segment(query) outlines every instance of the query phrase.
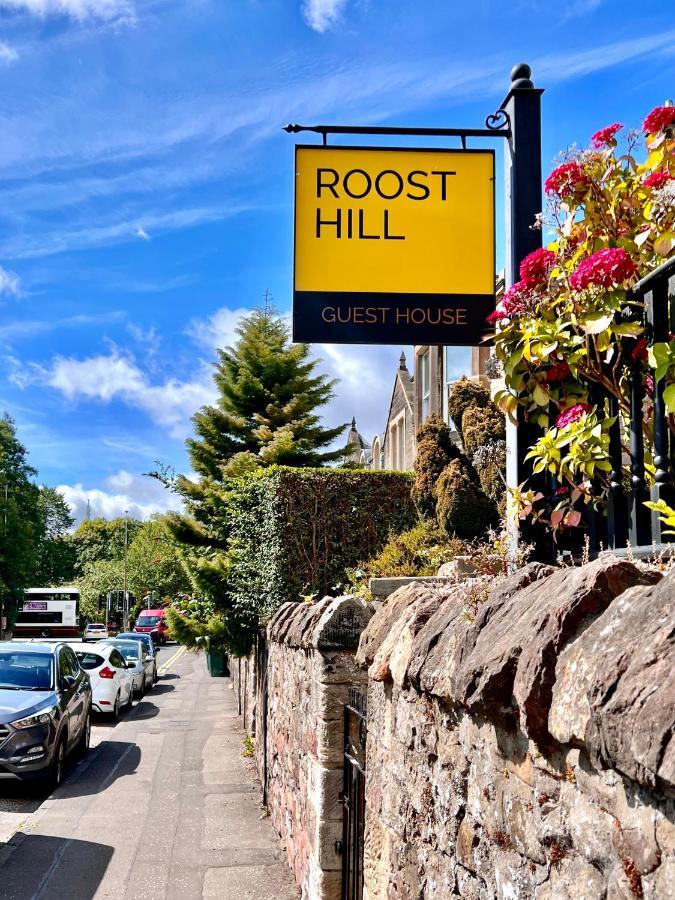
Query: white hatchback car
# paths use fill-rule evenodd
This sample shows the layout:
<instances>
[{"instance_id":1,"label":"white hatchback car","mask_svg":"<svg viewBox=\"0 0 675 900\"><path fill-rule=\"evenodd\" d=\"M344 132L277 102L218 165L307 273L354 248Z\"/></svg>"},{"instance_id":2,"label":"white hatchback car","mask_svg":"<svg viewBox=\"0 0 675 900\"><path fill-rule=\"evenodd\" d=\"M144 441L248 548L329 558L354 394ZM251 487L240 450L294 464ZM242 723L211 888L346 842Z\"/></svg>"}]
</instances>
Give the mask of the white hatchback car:
<instances>
[{"instance_id":1,"label":"white hatchback car","mask_svg":"<svg viewBox=\"0 0 675 900\"><path fill-rule=\"evenodd\" d=\"M111 646L116 648L123 657L133 681L133 690L136 697L140 700L144 695L146 690L152 689L154 683L153 679L154 659L149 657L145 644L139 641L129 640L109 639L111 640L101 642L101 646Z\"/></svg>"},{"instance_id":2,"label":"white hatchback car","mask_svg":"<svg viewBox=\"0 0 675 900\"><path fill-rule=\"evenodd\" d=\"M122 708L130 708L132 703L134 688L133 676L118 648L101 643L93 647L80 643L69 642L79 661L81 668L85 670L89 676L92 690L92 707L94 711L110 715L116 721Z\"/></svg>"},{"instance_id":3,"label":"white hatchback car","mask_svg":"<svg viewBox=\"0 0 675 900\"><path fill-rule=\"evenodd\" d=\"M110 637L107 625L102 623L91 623L86 625L83 632L83 642L90 640L96 641Z\"/></svg>"}]
</instances>

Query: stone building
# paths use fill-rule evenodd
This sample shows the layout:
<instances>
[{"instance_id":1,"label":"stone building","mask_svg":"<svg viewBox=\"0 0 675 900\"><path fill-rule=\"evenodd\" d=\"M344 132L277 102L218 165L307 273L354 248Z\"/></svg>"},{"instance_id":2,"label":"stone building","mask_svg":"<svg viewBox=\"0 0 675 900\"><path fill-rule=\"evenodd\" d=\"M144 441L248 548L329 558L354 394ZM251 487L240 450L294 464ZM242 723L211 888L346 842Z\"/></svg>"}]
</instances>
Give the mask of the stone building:
<instances>
[{"instance_id":1,"label":"stone building","mask_svg":"<svg viewBox=\"0 0 675 900\"><path fill-rule=\"evenodd\" d=\"M453 348L434 346L415 346L414 351L414 363L412 375L408 368L405 353L401 353L399 365L395 375L389 408L383 435L376 434L370 443L359 433L354 419L347 440L349 462L369 468L405 471L412 471L416 450L416 434L420 425L432 415L439 415L453 428L448 412L448 395L450 387L456 379L456 371L450 363L448 351ZM489 347L473 347L471 351L471 364L470 377L480 380L486 380L485 365L490 353Z\"/></svg>"}]
</instances>

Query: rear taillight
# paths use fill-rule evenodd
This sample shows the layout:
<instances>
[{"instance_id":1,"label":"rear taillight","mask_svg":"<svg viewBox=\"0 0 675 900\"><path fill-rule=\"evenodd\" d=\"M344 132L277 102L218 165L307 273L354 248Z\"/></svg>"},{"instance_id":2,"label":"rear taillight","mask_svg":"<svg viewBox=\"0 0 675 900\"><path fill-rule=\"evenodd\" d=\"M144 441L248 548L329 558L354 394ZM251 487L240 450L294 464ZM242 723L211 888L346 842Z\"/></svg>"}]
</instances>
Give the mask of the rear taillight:
<instances>
[{"instance_id":1,"label":"rear taillight","mask_svg":"<svg viewBox=\"0 0 675 900\"><path fill-rule=\"evenodd\" d=\"M104 666L99 672L99 677L106 679L114 679L115 675L115 671L107 666Z\"/></svg>"}]
</instances>

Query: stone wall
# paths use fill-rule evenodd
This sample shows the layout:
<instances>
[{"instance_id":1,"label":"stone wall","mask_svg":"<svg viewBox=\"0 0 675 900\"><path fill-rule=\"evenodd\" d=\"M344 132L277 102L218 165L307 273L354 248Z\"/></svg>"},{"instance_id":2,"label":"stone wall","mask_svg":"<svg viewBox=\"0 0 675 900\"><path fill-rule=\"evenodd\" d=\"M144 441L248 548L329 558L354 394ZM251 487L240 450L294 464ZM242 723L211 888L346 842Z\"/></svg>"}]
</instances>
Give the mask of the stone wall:
<instances>
[{"instance_id":1,"label":"stone wall","mask_svg":"<svg viewBox=\"0 0 675 900\"><path fill-rule=\"evenodd\" d=\"M269 625L267 675L268 697L266 749L258 744L256 750L259 756L266 750L268 773L267 802L275 828L285 843L289 864L306 900L339 900L341 893L341 858L335 844L342 836L342 807L339 802L342 785L344 707L350 687L362 685L365 691L366 674L356 665L354 657L360 634L373 613L373 608L354 598L326 599L314 604L289 603L282 606Z\"/></svg>"},{"instance_id":2,"label":"stone wall","mask_svg":"<svg viewBox=\"0 0 675 900\"><path fill-rule=\"evenodd\" d=\"M607 556L583 568L556 570L534 563L510 577L479 586L434 587L415 584L399 589L372 619L361 640L358 660L369 672L365 858L365 897L369 900L446 897L564 900L633 900L640 897L664 900L675 895L675 572L666 575Z\"/></svg>"}]
</instances>

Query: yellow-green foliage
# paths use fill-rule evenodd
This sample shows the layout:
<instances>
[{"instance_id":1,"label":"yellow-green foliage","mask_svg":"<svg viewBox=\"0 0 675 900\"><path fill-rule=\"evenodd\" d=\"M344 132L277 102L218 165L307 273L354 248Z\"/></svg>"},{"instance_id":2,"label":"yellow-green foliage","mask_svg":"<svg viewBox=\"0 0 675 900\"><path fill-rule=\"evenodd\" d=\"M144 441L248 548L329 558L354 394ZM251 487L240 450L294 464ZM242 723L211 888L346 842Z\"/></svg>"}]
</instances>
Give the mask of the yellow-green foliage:
<instances>
[{"instance_id":1,"label":"yellow-green foliage","mask_svg":"<svg viewBox=\"0 0 675 900\"><path fill-rule=\"evenodd\" d=\"M451 386L448 399L448 412L455 426L462 436L463 418L465 412L469 406L485 407L490 404L490 396L488 391L481 385L466 378L462 377Z\"/></svg>"},{"instance_id":2,"label":"yellow-green foliage","mask_svg":"<svg viewBox=\"0 0 675 900\"><path fill-rule=\"evenodd\" d=\"M505 440L505 417L492 402L488 401L486 405L480 406L472 404L465 409L462 419L462 436L465 452L471 458L478 449L491 441Z\"/></svg>"},{"instance_id":3,"label":"yellow-green foliage","mask_svg":"<svg viewBox=\"0 0 675 900\"><path fill-rule=\"evenodd\" d=\"M412 498L422 516L433 516L435 508L434 488L441 474L450 461L458 456L459 452L452 442L449 429L439 416L434 415L430 417L419 430L417 436L417 448L414 466L415 479L412 489Z\"/></svg>"},{"instance_id":4,"label":"yellow-green foliage","mask_svg":"<svg viewBox=\"0 0 675 900\"><path fill-rule=\"evenodd\" d=\"M406 532L392 536L380 553L366 564L365 569L370 577L422 576L436 574L439 566L465 551L463 541L447 538L432 521L426 520Z\"/></svg>"},{"instance_id":5,"label":"yellow-green foliage","mask_svg":"<svg viewBox=\"0 0 675 900\"><path fill-rule=\"evenodd\" d=\"M496 523L497 517L496 505L485 494L467 465L461 460L453 460L445 469L438 482L436 489L437 504L436 509L439 528L447 537L470 538L484 536L487 529Z\"/></svg>"}]
</instances>

